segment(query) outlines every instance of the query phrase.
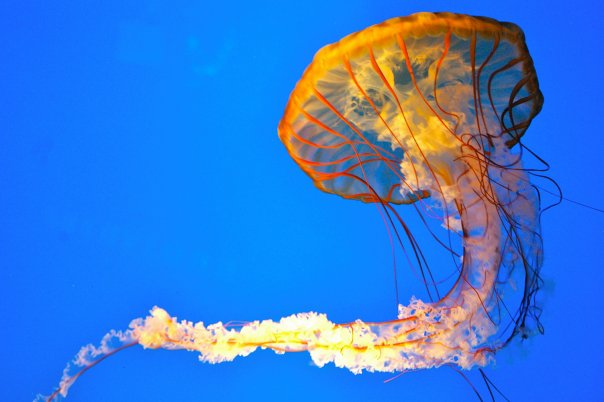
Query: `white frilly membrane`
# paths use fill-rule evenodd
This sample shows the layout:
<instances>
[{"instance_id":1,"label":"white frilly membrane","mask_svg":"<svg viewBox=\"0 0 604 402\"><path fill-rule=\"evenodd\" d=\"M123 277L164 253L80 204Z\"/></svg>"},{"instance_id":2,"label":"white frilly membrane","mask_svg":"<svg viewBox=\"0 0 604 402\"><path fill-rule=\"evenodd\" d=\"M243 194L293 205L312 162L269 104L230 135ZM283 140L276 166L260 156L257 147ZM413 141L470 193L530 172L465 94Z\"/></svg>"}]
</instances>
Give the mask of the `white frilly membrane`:
<instances>
[{"instance_id":1,"label":"white frilly membrane","mask_svg":"<svg viewBox=\"0 0 604 402\"><path fill-rule=\"evenodd\" d=\"M532 194L520 171L506 172L498 171L505 202L494 202L480 196L478 175L467 174L458 180L457 190L448 193L459 194L457 201L465 206L459 215L464 232L463 245L465 251L460 278L450 292L437 303L426 303L413 298L408 306L399 305L398 319L379 323L367 323L360 320L345 324L332 323L326 315L312 312L295 314L276 321L268 320L251 322L236 326L217 323L206 325L202 322L179 321L161 308L155 306L147 317L133 320L127 332L112 331L105 336L99 346L88 345L82 348L74 360L65 369L58 390L50 399L65 397L71 385L83 372L105 358L126 347L139 343L143 348L197 351L201 361L214 364L231 361L240 356L247 356L259 348L272 350L279 353L307 351L315 364L320 367L330 363L358 374L364 371L393 372L431 368L449 364L465 369L486 365L494 360L494 353L499 346L498 321L491 314L498 305L499 294L495 291L499 268L502 264L502 249L507 247L507 252L515 255L511 260L519 259L528 250L509 243L510 235L502 232L512 230L535 233L536 215L534 197L517 195L523 193ZM511 214L515 221L514 226L503 225L500 214ZM460 158L455 163L480 163L473 159ZM49 397L38 397L43 401Z\"/></svg>"},{"instance_id":2,"label":"white frilly membrane","mask_svg":"<svg viewBox=\"0 0 604 402\"><path fill-rule=\"evenodd\" d=\"M498 193L506 202L494 202L482 196L481 183L477 175L470 173L457 178L457 189L446 192L457 196L441 203L465 205L459 216L461 222L450 230L464 229L463 241L464 253L462 272L456 284L446 296L436 303L426 303L413 298L408 306L399 305L398 318L389 322L367 323L360 320L345 324L332 323L325 314L311 312L291 315L275 322L271 320L255 321L236 326L219 323L206 325L202 322L178 321L162 308L154 307L149 316L132 321L127 332L111 331L102 340L100 346L85 345L64 371L58 390L50 397L39 397L38 400L51 400L66 396L69 388L82 373L105 358L124 348L137 344L146 348L197 351L202 362L220 363L234 360L238 356L246 356L258 349L271 349L278 353L307 351L315 364L321 367L329 362L358 374L365 371L397 372L430 368L450 364L465 369L486 365L494 360L494 353L498 346L499 339L492 339L498 332L497 320L490 315L499 304L500 294L495 291L504 248L512 255L508 260L518 260L527 250L510 243L509 231L511 225L503 225L501 214L510 214L515 221L513 230L535 233L536 218L535 201L521 171L506 172L502 169L499 173L499 182L505 184ZM467 171L467 167L454 165L480 162L472 158L458 158L451 166L452 170ZM423 188L434 188L432 177L423 184Z\"/></svg>"}]
</instances>

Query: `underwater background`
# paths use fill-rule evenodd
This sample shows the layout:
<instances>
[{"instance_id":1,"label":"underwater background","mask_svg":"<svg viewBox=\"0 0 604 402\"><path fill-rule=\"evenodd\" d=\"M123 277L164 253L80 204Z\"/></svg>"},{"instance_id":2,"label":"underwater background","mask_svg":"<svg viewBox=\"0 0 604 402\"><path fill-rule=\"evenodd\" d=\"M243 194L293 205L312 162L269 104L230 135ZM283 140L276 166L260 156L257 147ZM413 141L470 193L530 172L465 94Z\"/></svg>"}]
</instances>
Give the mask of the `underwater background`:
<instances>
[{"instance_id":1,"label":"underwater background","mask_svg":"<svg viewBox=\"0 0 604 402\"><path fill-rule=\"evenodd\" d=\"M334 322L390 320L395 316L391 253L387 233L376 207L320 192L290 158L277 136L277 127L290 93L318 48L385 19L423 11L450 11L514 22L524 30L545 99L544 106L522 141L552 166L548 175L555 179L567 197L598 208L604 207L602 111L604 47L600 4L589 0L540 2L518 1L316 1L292 2L114 1L69 2L5 1L0 4L0 329L0 401L32 401L38 393L51 394L66 364L85 343L97 343L110 328L122 329L157 304L178 318L208 322L273 318L308 311L324 312ZM384 384L393 374L354 374L330 365L319 370L305 353L280 356L265 350L220 366L198 363L196 353L148 351L136 346L112 357L81 377L70 390L68 401L300 401L311 400L350 401L474 401L474 391L459 374L448 368L409 373ZM510 401L604 400L602 387L604 263L604 214L565 201L542 216L545 254L542 321L546 334L517 342L497 354L497 363L484 371ZM484 396L489 396L477 370L467 375ZM542 192L544 206L556 201L554 196Z\"/></svg>"}]
</instances>

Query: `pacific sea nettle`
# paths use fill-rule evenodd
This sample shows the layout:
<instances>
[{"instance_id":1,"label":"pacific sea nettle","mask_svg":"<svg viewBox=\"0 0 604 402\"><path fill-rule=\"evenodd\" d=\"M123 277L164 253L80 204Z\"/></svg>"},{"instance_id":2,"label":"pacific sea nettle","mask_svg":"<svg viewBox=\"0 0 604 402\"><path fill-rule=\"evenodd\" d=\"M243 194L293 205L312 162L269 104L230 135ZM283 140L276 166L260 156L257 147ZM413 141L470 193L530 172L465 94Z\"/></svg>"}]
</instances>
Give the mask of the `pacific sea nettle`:
<instances>
[{"instance_id":1,"label":"pacific sea nettle","mask_svg":"<svg viewBox=\"0 0 604 402\"><path fill-rule=\"evenodd\" d=\"M392 372L437 367L447 364L467 369L488 364L496 352L518 334L524 336L540 328L535 297L538 289L542 247L539 226L539 198L520 159L524 149L520 140L543 101L533 64L519 26L486 18L444 13L423 13L392 19L349 36L320 50L292 92L278 131L291 156L321 190L347 198L377 204L392 226L391 231L425 282L430 301L412 299L408 306L399 305L399 317L387 322L334 324L324 315L311 312L293 315L276 322L269 320L232 325L180 322L156 306L146 318L134 320L127 331L111 331L98 346L86 345L65 370L60 386L50 399L63 394L81 373L118 350L137 344L147 348L183 349L200 352L200 360L214 364L250 354L259 347L281 352L308 351L318 367L330 362L360 374L363 370ZM448 292L441 294L421 248L404 218L409 213L418 214L433 239L451 253L456 279ZM433 222L445 228L438 234ZM397 209L393 204L411 204Z\"/></svg>"}]
</instances>

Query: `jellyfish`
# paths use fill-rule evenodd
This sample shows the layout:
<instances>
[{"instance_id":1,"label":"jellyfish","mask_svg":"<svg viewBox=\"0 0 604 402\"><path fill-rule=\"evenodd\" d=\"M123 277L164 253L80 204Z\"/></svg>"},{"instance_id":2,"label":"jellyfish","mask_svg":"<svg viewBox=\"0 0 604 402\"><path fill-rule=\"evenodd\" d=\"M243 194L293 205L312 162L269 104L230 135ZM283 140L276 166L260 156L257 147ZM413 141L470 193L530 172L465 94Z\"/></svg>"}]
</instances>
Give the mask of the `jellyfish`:
<instances>
[{"instance_id":1,"label":"jellyfish","mask_svg":"<svg viewBox=\"0 0 604 402\"><path fill-rule=\"evenodd\" d=\"M530 180L531 171L523 166L523 156L533 153L521 143L523 135L542 107L543 99L522 30L514 24L486 18L447 13L422 13L391 19L348 36L319 50L292 92L278 129L280 138L292 158L320 190L348 199L375 204L389 225L389 231L425 284L427 300L412 297L408 305L398 304L398 315L385 322L332 323L325 314L306 312L274 320L209 325L178 319L157 306L146 317L133 320L126 331L110 331L98 346L86 345L66 368L58 388L47 400L66 396L69 388L82 373L120 350L139 344L145 348L197 351L202 362L219 363L246 356L260 348L282 353L306 351L318 367L331 363L357 374L364 372L402 372L450 365L462 370L483 367L494 361L495 353L517 336L524 337L542 330L537 295L542 257L539 192ZM435 242L450 254L455 278L449 290L443 292L405 216L415 214Z\"/></svg>"}]
</instances>

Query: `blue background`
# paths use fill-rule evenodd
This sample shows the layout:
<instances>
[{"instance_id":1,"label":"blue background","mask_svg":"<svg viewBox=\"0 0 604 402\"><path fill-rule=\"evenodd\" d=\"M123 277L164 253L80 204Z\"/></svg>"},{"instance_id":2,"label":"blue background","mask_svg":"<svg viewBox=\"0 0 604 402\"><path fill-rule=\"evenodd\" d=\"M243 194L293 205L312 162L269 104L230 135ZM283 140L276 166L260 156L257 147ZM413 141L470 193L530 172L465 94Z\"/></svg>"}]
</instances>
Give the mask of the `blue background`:
<instances>
[{"instance_id":1,"label":"blue background","mask_svg":"<svg viewBox=\"0 0 604 402\"><path fill-rule=\"evenodd\" d=\"M524 29L545 98L545 107L526 134L525 143L551 164L551 173L568 197L602 208L602 136L603 53L601 11L593 0L539 2L519 1L482 2L468 1L340 1L270 2L122 1L95 2L3 1L0 10L0 368L1 401L27 401L56 387L64 366L84 343L97 342L111 328L126 328L131 319L144 315L156 304L180 318L207 322L272 318L310 310L325 312L335 322L391 319L395 313L389 242L376 208L319 192L288 156L275 131L291 90L318 48L385 19L420 11L453 11L515 22ZM448 368L407 374L385 385L388 374L355 375L332 366L317 369L306 354L279 356L265 350L224 365L201 365L194 354L132 348L107 360L82 377L71 390L69 401L364 400L472 400L473 392L458 374ZM603 214L567 202L543 215L545 334L499 352L497 364L486 372L511 400L602 400L602 297L604 293ZM476 371L469 377L485 393Z\"/></svg>"}]
</instances>

